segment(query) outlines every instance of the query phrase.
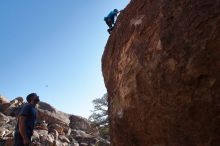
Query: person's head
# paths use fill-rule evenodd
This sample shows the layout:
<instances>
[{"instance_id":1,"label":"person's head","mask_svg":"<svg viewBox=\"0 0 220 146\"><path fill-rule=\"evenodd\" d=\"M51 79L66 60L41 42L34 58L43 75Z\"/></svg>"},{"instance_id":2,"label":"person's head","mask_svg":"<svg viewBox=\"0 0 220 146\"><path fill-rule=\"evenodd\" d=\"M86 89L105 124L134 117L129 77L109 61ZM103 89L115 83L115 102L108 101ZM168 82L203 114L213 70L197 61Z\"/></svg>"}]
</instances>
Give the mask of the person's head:
<instances>
[{"instance_id":1,"label":"person's head","mask_svg":"<svg viewBox=\"0 0 220 146\"><path fill-rule=\"evenodd\" d=\"M113 11L117 13L119 12L118 9L114 9Z\"/></svg>"},{"instance_id":2,"label":"person's head","mask_svg":"<svg viewBox=\"0 0 220 146\"><path fill-rule=\"evenodd\" d=\"M31 104L36 105L40 100L39 101L39 97L36 93L33 93L29 94L26 98L27 102Z\"/></svg>"}]
</instances>

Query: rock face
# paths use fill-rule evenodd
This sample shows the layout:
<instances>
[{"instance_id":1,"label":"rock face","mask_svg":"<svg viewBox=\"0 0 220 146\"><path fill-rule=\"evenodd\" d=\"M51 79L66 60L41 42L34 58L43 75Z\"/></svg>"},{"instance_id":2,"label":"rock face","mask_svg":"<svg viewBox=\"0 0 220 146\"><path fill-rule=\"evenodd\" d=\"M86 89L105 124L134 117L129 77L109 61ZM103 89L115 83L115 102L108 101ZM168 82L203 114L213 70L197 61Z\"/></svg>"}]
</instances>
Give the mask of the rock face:
<instances>
[{"instance_id":1,"label":"rock face","mask_svg":"<svg viewBox=\"0 0 220 146\"><path fill-rule=\"evenodd\" d=\"M111 134L111 146L216 146L220 145L220 0L183 0L179 1L167 0L131 0L130 4L121 13L118 18L117 23L109 39L104 52L102 60L102 67L104 78L108 93Z\"/></svg>"},{"instance_id":2,"label":"rock face","mask_svg":"<svg viewBox=\"0 0 220 146\"><path fill-rule=\"evenodd\" d=\"M110 145L108 141L103 141L91 125L91 123L86 119L78 116L72 115L67 114L57 110L49 104L44 102L40 102L37 108L38 116L37 123L34 130L32 138L32 146L96 146L94 145L101 146L108 146ZM11 101L9 101L1 96L0 99L0 146L14 146L14 130L17 122L16 117L21 107L25 104L22 97L19 97Z\"/></svg>"}]
</instances>

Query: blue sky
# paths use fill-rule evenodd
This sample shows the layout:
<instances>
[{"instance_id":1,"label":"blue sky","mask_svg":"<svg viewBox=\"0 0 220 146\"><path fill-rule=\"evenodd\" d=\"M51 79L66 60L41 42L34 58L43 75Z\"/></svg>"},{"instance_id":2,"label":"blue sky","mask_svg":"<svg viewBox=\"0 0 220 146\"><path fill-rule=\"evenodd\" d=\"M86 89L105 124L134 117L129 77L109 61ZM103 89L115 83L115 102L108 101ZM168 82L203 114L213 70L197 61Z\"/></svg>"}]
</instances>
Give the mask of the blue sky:
<instances>
[{"instance_id":1,"label":"blue sky","mask_svg":"<svg viewBox=\"0 0 220 146\"><path fill-rule=\"evenodd\" d=\"M129 0L18 0L0 0L0 48L0 94L12 99L19 96L26 97L26 95L32 92L38 93L42 101L48 102L59 110L72 114L88 117L93 107L92 100L102 96L106 91L101 71L101 59L105 45L109 36L106 30L107 27L102 19L114 8L123 9L129 2Z\"/></svg>"}]
</instances>

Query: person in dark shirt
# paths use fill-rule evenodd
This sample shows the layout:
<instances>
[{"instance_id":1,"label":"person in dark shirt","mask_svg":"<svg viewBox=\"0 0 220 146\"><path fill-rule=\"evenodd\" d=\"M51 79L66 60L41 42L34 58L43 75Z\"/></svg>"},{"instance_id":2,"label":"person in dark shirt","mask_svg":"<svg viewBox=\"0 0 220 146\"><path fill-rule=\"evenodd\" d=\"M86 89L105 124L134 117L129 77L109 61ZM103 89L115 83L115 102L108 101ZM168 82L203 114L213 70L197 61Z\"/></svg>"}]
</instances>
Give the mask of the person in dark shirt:
<instances>
[{"instance_id":1,"label":"person in dark shirt","mask_svg":"<svg viewBox=\"0 0 220 146\"><path fill-rule=\"evenodd\" d=\"M112 32L114 26L113 26L115 23L115 18L120 11L119 11L116 9L115 9L109 13L107 17L104 17L104 20L108 26L109 27L108 32L111 33L111 30Z\"/></svg>"},{"instance_id":2,"label":"person in dark shirt","mask_svg":"<svg viewBox=\"0 0 220 146\"><path fill-rule=\"evenodd\" d=\"M32 93L28 95L27 98L26 97L28 103L24 104L20 111L18 115L18 121L15 130L15 137L14 135L15 142L14 146L27 146L31 144L31 137L33 133L33 130L35 125L37 112L35 107L40 100L39 101L39 97L36 93Z\"/></svg>"}]
</instances>

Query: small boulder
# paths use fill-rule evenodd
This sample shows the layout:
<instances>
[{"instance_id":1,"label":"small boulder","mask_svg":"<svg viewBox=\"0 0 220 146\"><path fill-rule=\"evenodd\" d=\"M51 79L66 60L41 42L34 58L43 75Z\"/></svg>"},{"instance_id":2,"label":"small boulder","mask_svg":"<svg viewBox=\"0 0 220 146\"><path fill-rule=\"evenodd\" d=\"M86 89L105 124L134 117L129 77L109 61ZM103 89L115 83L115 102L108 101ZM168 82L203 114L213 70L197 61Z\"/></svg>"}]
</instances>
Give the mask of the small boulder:
<instances>
[{"instance_id":1,"label":"small boulder","mask_svg":"<svg viewBox=\"0 0 220 146\"><path fill-rule=\"evenodd\" d=\"M0 113L0 126L3 125L4 125L10 121L10 120L7 116L2 113Z\"/></svg>"},{"instance_id":2,"label":"small boulder","mask_svg":"<svg viewBox=\"0 0 220 146\"><path fill-rule=\"evenodd\" d=\"M42 121L38 121L36 124L36 125L35 129L40 130L47 130L48 131L47 125L48 125L44 120Z\"/></svg>"},{"instance_id":3,"label":"small boulder","mask_svg":"<svg viewBox=\"0 0 220 146\"><path fill-rule=\"evenodd\" d=\"M50 131L54 130L53 129L57 131L59 134L60 135L64 135L63 128L63 127L55 123L51 123L49 124L48 125L49 132Z\"/></svg>"},{"instance_id":4,"label":"small boulder","mask_svg":"<svg viewBox=\"0 0 220 146\"><path fill-rule=\"evenodd\" d=\"M88 135L85 131L77 130L73 130L71 134L74 139L78 142L80 143L84 143L95 144L97 141L97 139L93 136L89 134Z\"/></svg>"},{"instance_id":5,"label":"small boulder","mask_svg":"<svg viewBox=\"0 0 220 146\"><path fill-rule=\"evenodd\" d=\"M63 135L59 135L59 137L60 141L68 143L70 143L70 141L67 137Z\"/></svg>"},{"instance_id":6,"label":"small boulder","mask_svg":"<svg viewBox=\"0 0 220 146\"><path fill-rule=\"evenodd\" d=\"M99 139L96 144L96 146L110 146L110 142L107 140L100 138Z\"/></svg>"}]
</instances>

